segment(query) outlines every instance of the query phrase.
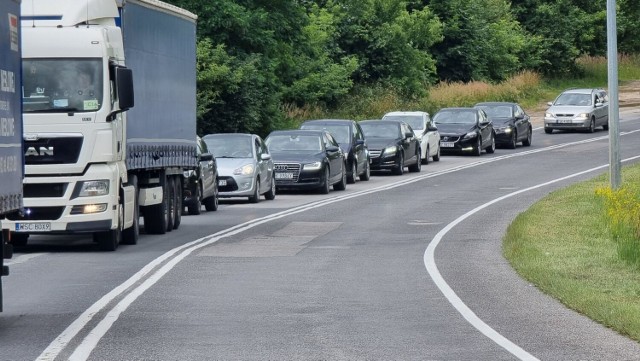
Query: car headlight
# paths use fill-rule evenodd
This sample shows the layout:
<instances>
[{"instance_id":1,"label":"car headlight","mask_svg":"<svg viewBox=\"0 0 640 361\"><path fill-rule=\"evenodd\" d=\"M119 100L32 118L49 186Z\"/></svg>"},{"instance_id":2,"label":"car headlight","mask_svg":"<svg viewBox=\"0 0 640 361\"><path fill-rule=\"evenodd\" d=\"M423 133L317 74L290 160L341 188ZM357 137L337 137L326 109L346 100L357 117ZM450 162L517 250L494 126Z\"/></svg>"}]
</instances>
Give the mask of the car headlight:
<instances>
[{"instance_id":1,"label":"car headlight","mask_svg":"<svg viewBox=\"0 0 640 361\"><path fill-rule=\"evenodd\" d=\"M383 150L383 154L388 155L394 155L397 151L397 146L389 146L391 147L387 147Z\"/></svg>"},{"instance_id":2,"label":"car headlight","mask_svg":"<svg viewBox=\"0 0 640 361\"><path fill-rule=\"evenodd\" d=\"M95 180L93 181L85 181L79 184L79 188L78 197L82 197L101 196L109 194L109 180Z\"/></svg>"},{"instance_id":3,"label":"car headlight","mask_svg":"<svg viewBox=\"0 0 640 361\"><path fill-rule=\"evenodd\" d=\"M580 113L580 115L579 113L575 119L578 120L585 120L589 118L589 114L587 113Z\"/></svg>"},{"instance_id":4,"label":"car headlight","mask_svg":"<svg viewBox=\"0 0 640 361\"><path fill-rule=\"evenodd\" d=\"M303 169L306 170L317 170L321 168L323 162L317 161L316 162L304 164Z\"/></svg>"},{"instance_id":5,"label":"car headlight","mask_svg":"<svg viewBox=\"0 0 640 361\"><path fill-rule=\"evenodd\" d=\"M555 118L555 116L551 113L547 112L546 114L545 112L545 117L548 118Z\"/></svg>"},{"instance_id":6,"label":"car headlight","mask_svg":"<svg viewBox=\"0 0 640 361\"><path fill-rule=\"evenodd\" d=\"M254 165L252 164L248 164L246 165L241 167L234 170L233 173L235 175L252 175L254 172Z\"/></svg>"},{"instance_id":7,"label":"car headlight","mask_svg":"<svg viewBox=\"0 0 640 361\"><path fill-rule=\"evenodd\" d=\"M507 128L503 128L501 129L505 132L503 133L510 134L512 132L512 128L510 127L505 127Z\"/></svg>"},{"instance_id":8,"label":"car headlight","mask_svg":"<svg viewBox=\"0 0 640 361\"><path fill-rule=\"evenodd\" d=\"M462 138L465 139L471 139L476 137L477 135L475 131L471 131L473 132L469 132Z\"/></svg>"}]
</instances>

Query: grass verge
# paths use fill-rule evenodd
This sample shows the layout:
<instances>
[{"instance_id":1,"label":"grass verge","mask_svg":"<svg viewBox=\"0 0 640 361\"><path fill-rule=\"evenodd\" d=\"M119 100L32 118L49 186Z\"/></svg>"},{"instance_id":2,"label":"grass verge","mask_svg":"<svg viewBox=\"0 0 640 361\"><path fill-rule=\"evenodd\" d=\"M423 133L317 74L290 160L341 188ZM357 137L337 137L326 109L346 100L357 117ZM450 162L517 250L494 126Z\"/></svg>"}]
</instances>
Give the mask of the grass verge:
<instances>
[{"instance_id":1,"label":"grass verge","mask_svg":"<svg viewBox=\"0 0 640 361\"><path fill-rule=\"evenodd\" d=\"M568 307L614 330L640 342L640 273L637 266L620 259L616 243L612 239L603 198L595 194L597 189L608 186L608 176L603 176L553 192L517 217L508 228L503 243L504 256L521 276ZM640 164L623 168L623 177L634 180L640 178Z\"/></svg>"}]
</instances>

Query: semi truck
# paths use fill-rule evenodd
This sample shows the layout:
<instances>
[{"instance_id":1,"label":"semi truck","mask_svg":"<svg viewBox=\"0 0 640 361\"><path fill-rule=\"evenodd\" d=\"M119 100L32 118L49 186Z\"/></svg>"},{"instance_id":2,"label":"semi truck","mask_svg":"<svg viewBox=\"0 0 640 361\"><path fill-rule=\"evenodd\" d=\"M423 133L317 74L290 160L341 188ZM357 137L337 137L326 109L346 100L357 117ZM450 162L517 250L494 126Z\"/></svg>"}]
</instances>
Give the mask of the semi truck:
<instances>
[{"instance_id":1,"label":"semi truck","mask_svg":"<svg viewBox=\"0 0 640 361\"><path fill-rule=\"evenodd\" d=\"M102 250L113 251L121 244L137 244L142 217L145 233L162 234L178 228L181 222L183 173L196 168L196 14L157 0L30 0L22 2L21 11L23 84L21 88L24 125L25 168L24 189L24 211L2 221L2 228L10 232L13 246L25 246L31 234L89 234Z\"/></svg>"},{"instance_id":2,"label":"semi truck","mask_svg":"<svg viewBox=\"0 0 640 361\"><path fill-rule=\"evenodd\" d=\"M23 201L22 183L24 170L23 165L22 130L21 103L20 89L21 79L20 28L19 24L20 10L20 4L19 0L0 1L0 219L17 214L22 207ZM1 231L0 236L0 313L2 309L2 277L9 275L9 268L3 261L12 257L12 246L8 243L10 234L8 231Z\"/></svg>"}]
</instances>

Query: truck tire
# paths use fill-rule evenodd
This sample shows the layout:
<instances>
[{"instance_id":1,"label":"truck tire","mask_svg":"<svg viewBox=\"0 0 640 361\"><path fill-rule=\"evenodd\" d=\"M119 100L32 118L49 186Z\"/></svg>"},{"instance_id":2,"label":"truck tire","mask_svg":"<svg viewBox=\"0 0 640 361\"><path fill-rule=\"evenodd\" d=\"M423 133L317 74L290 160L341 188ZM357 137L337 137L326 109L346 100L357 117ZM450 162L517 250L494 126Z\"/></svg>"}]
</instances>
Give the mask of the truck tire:
<instances>
[{"instance_id":1,"label":"truck tire","mask_svg":"<svg viewBox=\"0 0 640 361\"><path fill-rule=\"evenodd\" d=\"M144 219L144 227L147 234L165 234L167 231L167 222L168 194L166 177L161 175L161 185L163 189L163 199L161 203L156 205L146 207L143 213Z\"/></svg>"},{"instance_id":2,"label":"truck tire","mask_svg":"<svg viewBox=\"0 0 640 361\"><path fill-rule=\"evenodd\" d=\"M121 198L119 202L117 224L115 229L110 230L102 232L97 232L93 234L93 240L97 243L99 248L103 251L107 251L111 252L117 249L122 240L122 229L124 218L124 200Z\"/></svg>"},{"instance_id":3,"label":"truck tire","mask_svg":"<svg viewBox=\"0 0 640 361\"><path fill-rule=\"evenodd\" d=\"M127 229L123 230L121 244L132 245L137 244L139 237L139 216L140 218L138 200L139 191L137 177L138 176L132 175L129 180L130 184L134 187L134 196L133 219L133 223L131 227Z\"/></svg>"},{"instance_id":4,"label":"truck tire","mask_svg":"<svg viewBox=\"0 0 640 361\"><path fill-rule=\"evenodd\" d=\"M167 194L167 202L168 200L166 216L167 220L166 224L167 228L166 227L167 232L171 232L174 228L176 217L177 209L176 211L175 194L175 183L172 176L168 176L166 184Z\"/></svg>"},{"instance_id":5,"label":"truck tire","mask_svg":"<svg viewBox=\"0 0 640 361\"><path fill-rule=\"evenodd\" d=\"M174 229L178 229L181 223L182 210L184 209L183 200L182 184L181 180L181 176L174 176L174 183L175 205L175 212Z\"/></svg>"},{"instance_id":6,"label":"truck tire","mask_svg":"<svg viewBox=\"0 0 640 361\"><path fill-rule=\"evenodd\" d=\"M21 233L11 233L9 243L15 247L24 247L26 246L28 242L29 234Z\"/></svg>"}]
</instances>

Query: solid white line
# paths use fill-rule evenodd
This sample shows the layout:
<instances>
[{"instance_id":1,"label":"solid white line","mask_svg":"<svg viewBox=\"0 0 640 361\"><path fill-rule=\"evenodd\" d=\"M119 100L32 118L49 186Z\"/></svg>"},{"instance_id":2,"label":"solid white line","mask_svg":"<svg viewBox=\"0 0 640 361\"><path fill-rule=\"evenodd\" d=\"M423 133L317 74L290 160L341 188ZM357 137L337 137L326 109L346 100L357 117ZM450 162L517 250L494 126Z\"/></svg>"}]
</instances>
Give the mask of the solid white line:
<instances>
[{"instance_id":1,"label":"solid white line","mask_svg":"<svg viewBox=\"0 0 640 361\"><path fill-rule=\"evenodd\" d=\"M462 301L444 279L440 273L435 262L435 250L446 234L457 225L472 215L494 204L511 197L536 189L592 172L608 167L608 164L596 167L530 187L510 193L483 204L464 214L443 228L432 240L425 251L424 256L424 264L429 274L436 285L447 299L456 309L469 323L483 334L512 354L522 360L533 361L538 359L507 339L492 328L483 321ZM624 162L640 158L640 155L623 160Z\"/></svg>"},{"instance_id":2,"label":"solid white line","mask_svg":"<svg viewBox=\"0 0 640 361\"><path fill-rule=\"evenodd\" d=\"M290 215L337 202L381 191L399 187L426 179L493 162L499 160L523 156L544 151L548 151L573 145L606 139L607 136L552 146L530 151L525 151L479 161L445 170L427 174L365 190L318 201L243 223L202 238L198 239L175 248L156 258L127 280L102 297L86 310L59 335L50 344L37 359L37 361L50 361L55 359L62 351L98 313L107 307L109 303L124 293L135 284L139 282L161 264L180 251L191 252L190 247L199 248L216 242L220 239L233 234L235 230L243 231L261 224ZM104 334L98 338L93 329L76 349L83 349L79 353L86 354L85 342L96 345ZM129 298L125 297L119 305L130 305ZM117 315L124 311L127 307L118 309ZM623 134L628 134L640 131L640 129ZM109 314L114 318L113 309ZM99 323L104 327L104 319Z\"/></svg>"}]
</instances>

